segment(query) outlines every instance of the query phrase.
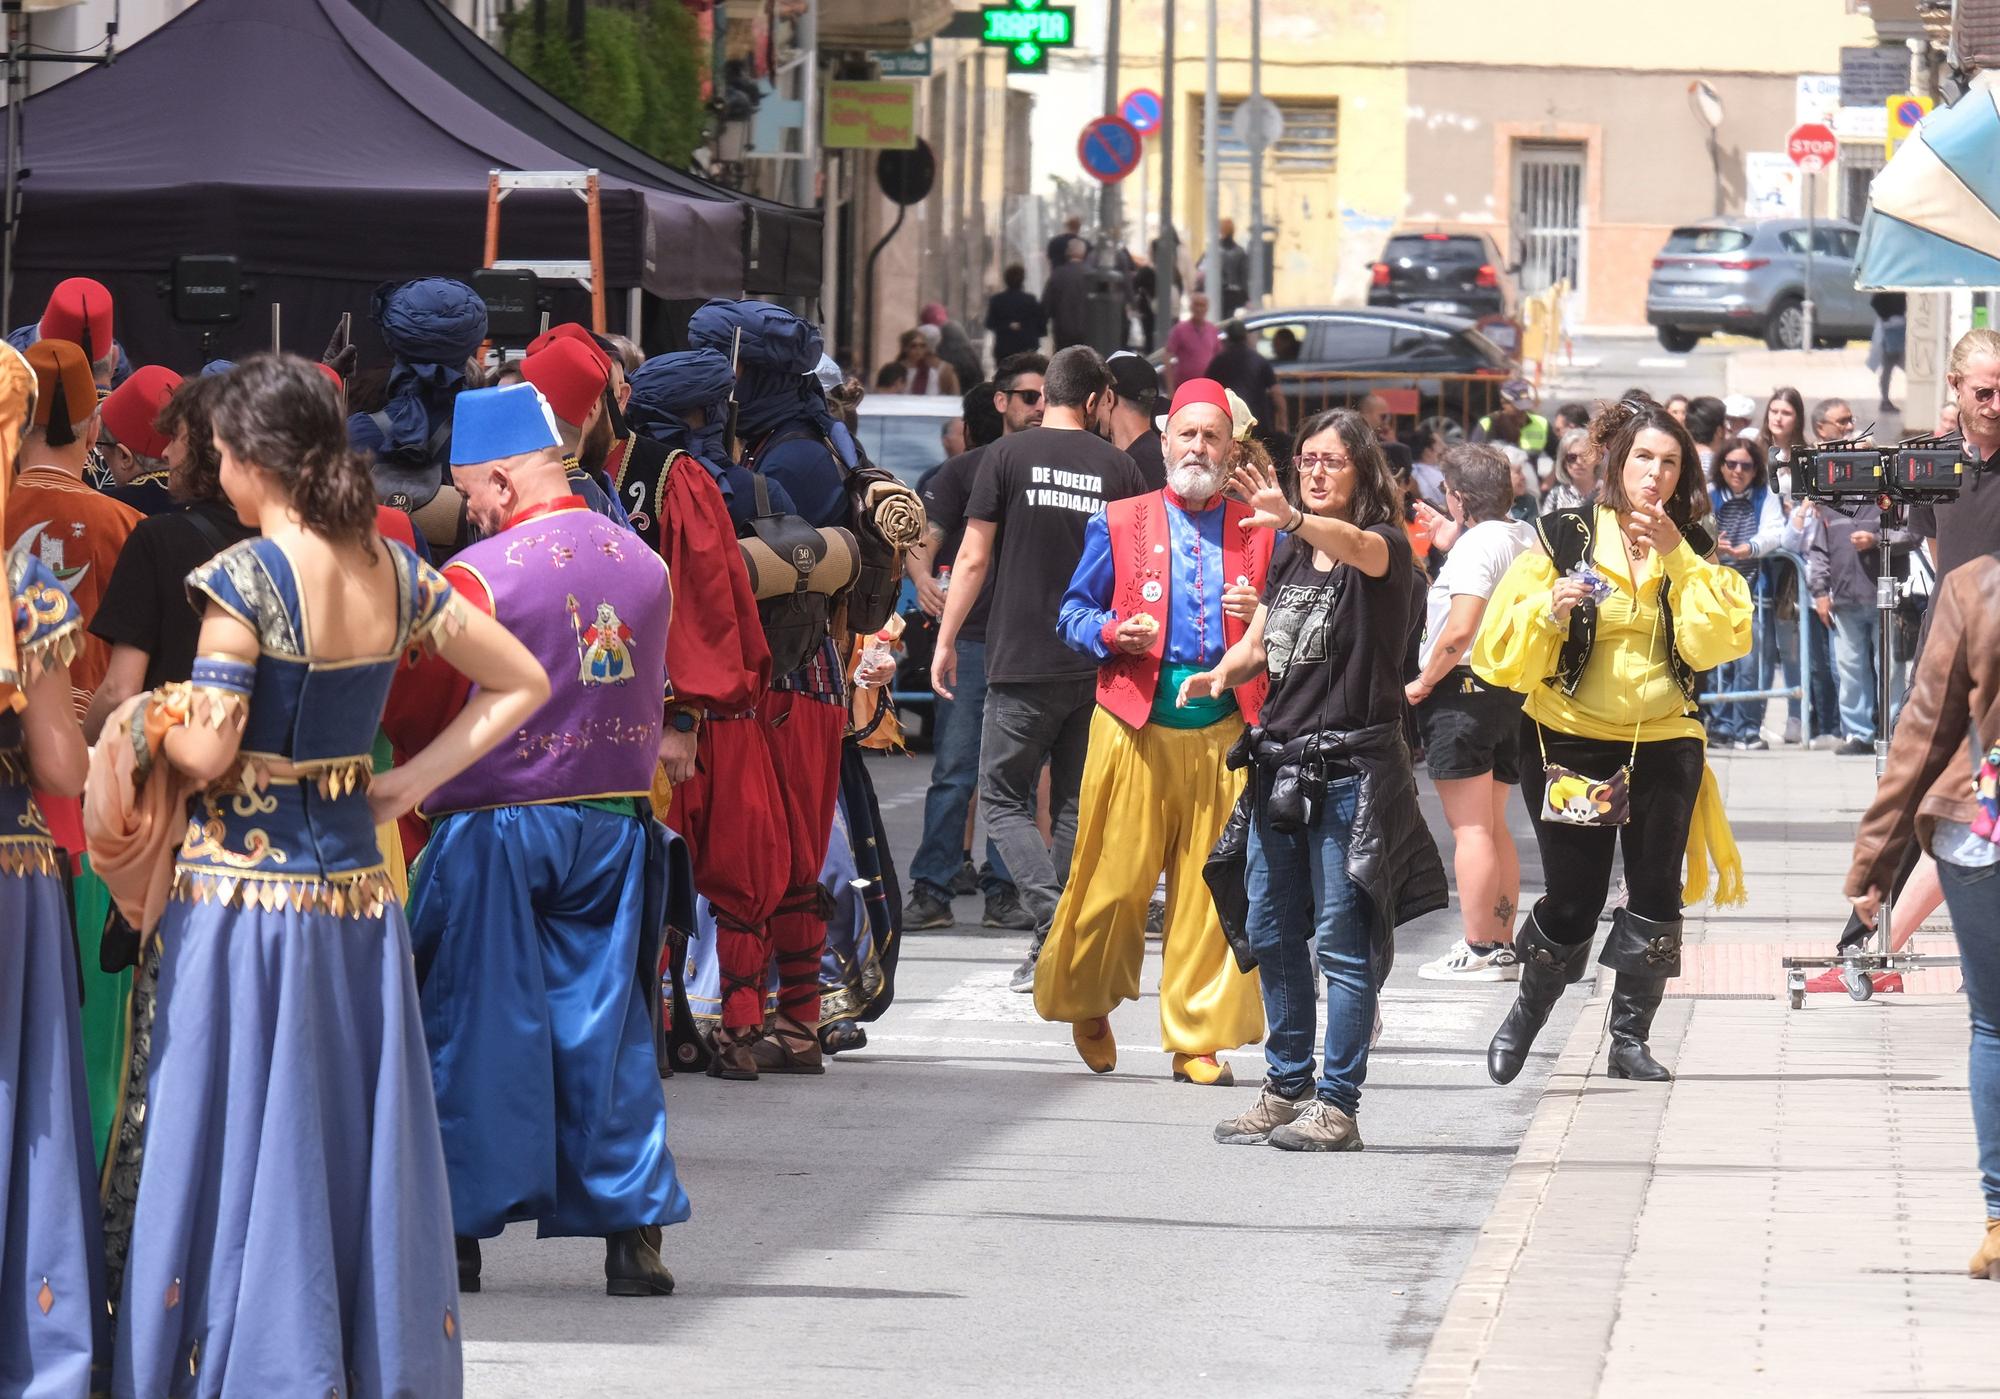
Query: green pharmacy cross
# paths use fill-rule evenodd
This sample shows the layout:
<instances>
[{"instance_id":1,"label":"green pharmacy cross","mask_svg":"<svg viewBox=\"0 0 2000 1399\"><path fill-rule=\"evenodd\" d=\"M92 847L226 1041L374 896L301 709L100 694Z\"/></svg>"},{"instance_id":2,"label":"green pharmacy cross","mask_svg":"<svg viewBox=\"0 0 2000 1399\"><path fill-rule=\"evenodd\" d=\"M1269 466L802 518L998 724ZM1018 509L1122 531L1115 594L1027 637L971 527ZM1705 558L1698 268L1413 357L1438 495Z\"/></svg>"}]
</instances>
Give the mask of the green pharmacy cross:
<instances>
[{"instance_id":1,"label":"green pharmacy cross","mask_svg":"<svg viewBox=\"0 0 2000 1399\"><path fill-rule=\"evenodd\" d=\"M1046 73L1049 48L1072 46L1074 30L1074 8L1047 5L1041 0L1011 0L1008 4L986 6L981 9L982 29L981 38L984 45L1007 48L1009 73Z\"/></svg>"}]
</instances>

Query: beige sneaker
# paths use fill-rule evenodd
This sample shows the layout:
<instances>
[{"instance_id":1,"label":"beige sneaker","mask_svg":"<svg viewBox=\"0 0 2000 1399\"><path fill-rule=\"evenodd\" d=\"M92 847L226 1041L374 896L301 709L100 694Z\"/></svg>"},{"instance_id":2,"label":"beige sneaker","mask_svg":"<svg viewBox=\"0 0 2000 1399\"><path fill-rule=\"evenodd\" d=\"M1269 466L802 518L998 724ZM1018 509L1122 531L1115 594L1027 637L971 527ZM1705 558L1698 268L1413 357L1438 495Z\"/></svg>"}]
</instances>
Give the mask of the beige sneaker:
<instances>
[{"instance_id":1,"label":"beige sneaker","mask_svg":"<svg viewBox=\"0 0 2000 1399\"><path fill-rule=\"evenodd\" d=\"M1298 1151L1358 1151L1364 1149L1355 1119L1324 1100L1314 1097L1299 1107L1292 1119L1269 1133L1268 1144L1281 1150Z\"/></svg>"},{"instance_id":2,"label":"beige sneaker","mask_svg":"<svg viewBox=\"0 0 2000 1399\"><path fill-rule=\"evenodd\" d=\"M1213 1131L1217 1143L1257 1145L1266 1143L1275 1129L1292 1122L1314 1099L1310 1097L1296 1100L1284 1098L1266 1085L1253 1108L1241 1116L1219 1123Z\"/></svg>"}]
</instances>

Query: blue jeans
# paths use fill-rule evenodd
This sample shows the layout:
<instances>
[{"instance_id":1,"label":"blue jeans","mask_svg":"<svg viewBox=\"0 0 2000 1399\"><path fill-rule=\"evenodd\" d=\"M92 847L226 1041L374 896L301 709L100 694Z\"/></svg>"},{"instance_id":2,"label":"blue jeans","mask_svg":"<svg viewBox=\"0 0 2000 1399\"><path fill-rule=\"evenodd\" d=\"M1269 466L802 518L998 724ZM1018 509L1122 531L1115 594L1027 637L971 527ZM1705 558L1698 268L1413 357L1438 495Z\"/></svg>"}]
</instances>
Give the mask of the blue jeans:
<instances>
[{"instance_id":1,"label":"blue jeans","mask_svg":"<svg viewBox=\"0 0 2000 1399\"><path fill-rule=\"evenodd\" d=\"M1247 847L1248 936L1259 964L1262 994L1269 1027L1266 1043L1269 1087L1290 1098L1301 1097L1314 1086L1314 1042L1318 981L1326 982L1327 1022L1316 1095L1352 1116L1356 1113L1366 1073L1377 998L1371 971L1371 907L1365 893L1346 877L1346 853L1358 797L1358 779L1331 782L1316 827L1288 834L1269 829L1259 800Z\"/></svg>"},{"instance_id":2,"label":"blue jeans","mask_svg":"<svg viewBox=\"0 0 2000 1399\"><path fill-rule=\"evenodd\" d=\"M1971 1032L1969 1083L1983 1192L1989 1218L2000 1218L2000 865L1973 868L1938 860L1938 868L1943 891L1953 922L1961 959L1961 971L1970 1011Z\"/></svg>"},{"instance_id":3,"label":"blue jeans","mask_svg":"<svg viewBox=\"0 0 2000 1399\"><path fill-rule=\"evenodd\" d=\"M1745 656L1719 666L1704 677L1705 688L1716 693L1751 691L1767 687L1765 646L1774 618L1773 603L1769 597L1755 597L1753 646ZM1759 736L1765 701L1737 701L1709 706L1706 726L1709 737L1725 741L1747 740Z\"/></svg>"},{"instance_id":4,"label":"blue jeans","mask_svg":"<svg viewBox=\"0 0 2000 1399\"><path fill-rule=\"evenodd\" d=\"M955 647L958 669L954 699L937 698L934 705L933 770L925 801L923 834L910 866L911 882L946 894L964 862L964 830L978 775L986 691L985 642L960 640ZM989 896L1012 886L998 849L987 839L986 867L981 873L982 888Z\"/></svg>"},{"instance_id":5,"label":"blue jeans","mask_svg":"<svg viewBox=\"0 0 2000 1399\"><path fill-rule=\"evenodd\" d=\"M1833 635L1841 731L1845 738L1872 742L1876 739L1877 673L1876 669L1880 614L1875 606L1834 608Z\"/></svg>"}]
</instances>

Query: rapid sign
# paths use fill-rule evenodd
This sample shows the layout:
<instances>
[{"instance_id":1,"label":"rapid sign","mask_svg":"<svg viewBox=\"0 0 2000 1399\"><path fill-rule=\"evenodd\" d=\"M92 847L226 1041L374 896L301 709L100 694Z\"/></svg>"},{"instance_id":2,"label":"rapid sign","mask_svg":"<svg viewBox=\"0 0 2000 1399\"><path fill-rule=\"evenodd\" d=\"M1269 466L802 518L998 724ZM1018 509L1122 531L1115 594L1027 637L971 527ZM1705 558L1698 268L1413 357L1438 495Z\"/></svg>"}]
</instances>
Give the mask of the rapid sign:
<instances>
[{"instance_id":1,"label":"rapid sign","mask_svg":"<svg viewBox=\"0 0 2000 1399\"><path fill-rule=\"evenodd\" d=\"M1041 0L1012 0L1007 4L981 7L981 42L988 46L1005 48L1009 53L1009 72L1046 72L1048 49L1072 46L1074 33L1074 8L1048 5Z\"/></svg>"}]
</instances>

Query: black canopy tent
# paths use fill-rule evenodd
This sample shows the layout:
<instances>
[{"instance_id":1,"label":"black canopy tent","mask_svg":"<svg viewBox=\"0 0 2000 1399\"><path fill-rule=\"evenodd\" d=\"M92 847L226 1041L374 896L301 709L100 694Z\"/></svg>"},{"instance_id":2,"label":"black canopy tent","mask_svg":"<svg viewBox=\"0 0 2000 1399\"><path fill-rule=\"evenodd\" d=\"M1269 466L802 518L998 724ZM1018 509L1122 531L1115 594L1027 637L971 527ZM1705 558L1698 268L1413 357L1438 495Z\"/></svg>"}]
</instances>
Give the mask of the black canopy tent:
<instances>
[{"instance_id":1,"label":"black canopy tent","mask_svg":"<svg viewBox=\"0 0 2000 1399\"><path fill-rule=\"evenodd\" d=\"M439 0L354 0L356 8L417 58L500 119L585 166L592 166L638 185L659 188L697 198L737 203L743 208L744 291L754 295L814 298L820 293L822 237L820 212L743 195L659 161L553 96L485 43Z\"/></svg>"},{"instance_id":2,"label":"black canopy tent","mask_svg":"<svg viewBox=\"0 0 2000 1399\"><path fill-rule=\"evenodd\" d=\"M488 112L362 17L347 0L201 0L103 68L85 72L24 103L23 212L15 248L14 325L35 318L56 280L82 274L104 281L116 299L118 334L135 361L193 365L202 332L174 324L162 286L176 258L188 254L235 254L255 286L240 323L217 333L216 352L234 355L269 346L269 304L283 305L286 348L316 352L342 311L355 313L356 338L368 345L370 294L380 282L425 274L468 275L481 261L489 169L576 170L577 161ZM676 302L741 293L744 280L741 206L634 184L606 171L600 183L606 282ZM572 192L511 193L502 207L503 257L578 260L586 252L584 208Z\"/></svg>"}]
</instances>

